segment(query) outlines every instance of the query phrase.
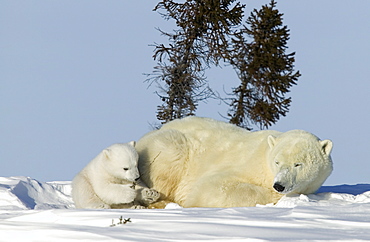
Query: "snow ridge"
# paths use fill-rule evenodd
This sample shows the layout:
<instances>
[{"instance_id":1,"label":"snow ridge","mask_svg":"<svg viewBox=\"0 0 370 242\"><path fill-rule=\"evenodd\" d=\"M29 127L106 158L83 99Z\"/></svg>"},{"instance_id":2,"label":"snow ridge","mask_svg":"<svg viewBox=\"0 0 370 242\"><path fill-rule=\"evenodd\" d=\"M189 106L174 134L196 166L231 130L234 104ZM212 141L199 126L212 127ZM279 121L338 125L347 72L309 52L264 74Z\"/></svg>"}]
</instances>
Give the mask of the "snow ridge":
<instances>
[{"instance_id":1,"label":"snow ridge","mask_svg":"<svg viewBox=\"0 0 370 242\"><path fill-rule=\"evenodd\" d=\"M0 208L5 209L50 209L54 208L58 209L65 208L73 208L73 202L70 196L70 189L71 185L70 182L49 182L51 183L40 182L32 178L19 176L19 177L0 178Z\"/></svg>"}]
</instances>

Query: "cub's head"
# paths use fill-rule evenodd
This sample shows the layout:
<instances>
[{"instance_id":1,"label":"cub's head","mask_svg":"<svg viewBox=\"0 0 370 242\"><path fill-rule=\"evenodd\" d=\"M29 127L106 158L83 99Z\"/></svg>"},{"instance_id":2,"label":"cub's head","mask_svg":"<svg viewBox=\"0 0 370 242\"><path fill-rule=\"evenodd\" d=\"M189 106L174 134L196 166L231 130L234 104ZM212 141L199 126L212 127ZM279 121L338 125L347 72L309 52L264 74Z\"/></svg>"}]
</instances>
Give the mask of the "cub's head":
<instances>
[{"instance_id":1,"label":"cub's head","mask_svg":"<svg viewBox=\"0 0 370 242\"><path fill-rule=\"evenodd\" d=\"M272 186L277 192L284 194L296 193L307 194L314 193L324 182L331 173L333 168L330 154L333 146L331 140L325 140L321 141L315 136L307 132L299 130L294 130L282 134L276 137L271 135L269 136L267 141L269 150L268 161L271 170L275 176Z\"/></svg>"},{"instance_id":2,"label":"cub's head","mask_svg":"<svg viewBox=\"0 0 370 242\"><path fill-rule=\"evenodd\" d=\"M138 156L137 152L134 147L136 143L133 141L128 143L122 144L115 144L109 147L103 151L104 165L105 170L111 175L116 178L126 180L130 182L134 182L136 180L140 177L137 165L138 165Z\"/></svg>"}]
</instances>

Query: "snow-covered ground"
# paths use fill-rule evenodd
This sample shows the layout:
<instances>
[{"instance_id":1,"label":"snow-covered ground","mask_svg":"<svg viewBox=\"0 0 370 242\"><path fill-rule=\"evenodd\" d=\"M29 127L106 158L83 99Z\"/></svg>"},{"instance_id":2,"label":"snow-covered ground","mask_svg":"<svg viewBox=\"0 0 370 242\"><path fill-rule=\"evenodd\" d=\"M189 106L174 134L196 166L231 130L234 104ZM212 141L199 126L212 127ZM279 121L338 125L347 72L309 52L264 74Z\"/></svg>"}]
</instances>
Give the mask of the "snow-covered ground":
<instances>
[{"instance_id":1,"label":"snow-covered ground","mask_svg":"<svg viewBox=\"0 0 370 242\"><path fill-rule=\"evenodd\" d=\"M70 195L71 187L69 182L41 182L25 177L0 177L0 241L112 241L116 240L133 241L149 241L216 240L281 241L334 240L353 241L370 240L370 184L346 185L322 187L317 194L307 196L303 195L283 198L275 205L271 205L248 208L199 208L183 209L174 204L163 210L79 210L74 208Z\"/></svg>"}]
</instances>

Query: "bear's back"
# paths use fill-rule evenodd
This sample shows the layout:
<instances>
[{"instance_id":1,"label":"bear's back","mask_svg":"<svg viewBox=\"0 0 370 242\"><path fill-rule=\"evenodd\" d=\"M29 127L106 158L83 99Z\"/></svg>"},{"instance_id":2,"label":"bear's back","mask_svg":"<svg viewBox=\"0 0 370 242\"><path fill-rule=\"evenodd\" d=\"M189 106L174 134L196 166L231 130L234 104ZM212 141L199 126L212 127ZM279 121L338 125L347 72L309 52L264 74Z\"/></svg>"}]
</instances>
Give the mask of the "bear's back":
<instances>
[{"instance_id":1,"label":"bear's back","mask_svg":"<svg viewBox=\"0 0 370 242\"><path fill-rule=\"evenodd\" d=\"M244 144L251 145L258 145L266 139L270 135L278 135L282 133L280 132L271 130L257 131L252 132L245 129L232 124L208 118L204 118L200 117L191 116L185 118L172 121L164 125L160 130L168 130L173 129L179 131L189 138L199 141L202 146L206 145L212 147L217 147L221 150L223 146L226 149L232 146L240 144L242 147Z\"/></svg>"}]
</instances>

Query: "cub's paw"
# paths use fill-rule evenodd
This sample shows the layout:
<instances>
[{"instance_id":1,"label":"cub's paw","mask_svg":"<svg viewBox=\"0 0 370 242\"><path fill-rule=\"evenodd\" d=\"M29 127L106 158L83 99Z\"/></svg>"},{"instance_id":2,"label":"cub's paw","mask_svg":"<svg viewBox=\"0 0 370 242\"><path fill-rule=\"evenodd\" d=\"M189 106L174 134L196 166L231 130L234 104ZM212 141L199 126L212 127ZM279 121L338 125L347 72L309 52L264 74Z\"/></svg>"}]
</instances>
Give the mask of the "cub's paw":
<instances>
[{"instance_id":1,"label":"cub's paw","mask_svg":"<svg viewBox=\"0 0 370 242\"><path fill-rule=\"evenodd\" d=\"M160 197L160 193L157 191L153 189L146 188L141 191L141 197L143 202L147 204L150 204L156 202Z\"/></svg>"},{"instance_id":2,"label":"cub's paw","mask_svg":"<svg viewBox=\"0 0 370 242\"><path fill-rule=\"evenodd\" d=\"M137 191L127 186L122 186L121 194L120 194L115 198L118 199L114 202L117 204L128 204L133 202L137 196Z\"/></svg>"},{"instance_id":3,"label":"cub's paw","mask_svg":"<svg viewBox=\"0 0 370 242\"><path fill-rule=\"evenodd\" d=\"M125 200L122 202L126 203L129 203L134 201L134 200L137 196L137 191L133 189L129 189L124 192L126 192L123 200Z\"/></svg>"},{"instance_id":4,"label":"cub's paw","mask_svg":"<svg viewBox=\"0 0 370 242\"><path fill-rule=\"evenodd\" d=\"M111 207L110 205L103 203L98 203L100 204L95 204L87 207L85 208L96 209L110 209Z\"/></svg>"}]
</instances>

